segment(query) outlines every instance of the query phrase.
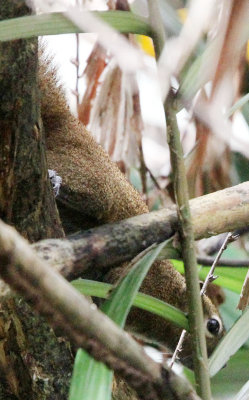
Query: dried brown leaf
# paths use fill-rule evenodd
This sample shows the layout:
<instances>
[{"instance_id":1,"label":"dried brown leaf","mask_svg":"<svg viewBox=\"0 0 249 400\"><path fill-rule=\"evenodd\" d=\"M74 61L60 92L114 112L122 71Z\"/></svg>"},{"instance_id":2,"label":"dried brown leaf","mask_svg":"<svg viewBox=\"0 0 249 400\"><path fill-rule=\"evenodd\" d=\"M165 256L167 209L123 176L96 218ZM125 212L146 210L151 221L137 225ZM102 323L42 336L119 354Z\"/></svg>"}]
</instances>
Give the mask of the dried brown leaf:
<instances>
[{"instance_id":1,"label":"dried brown leaf","mask_svg":"<svg viewBox=\"0 0 249 400\"><path fill-rule=\"evenodd\" d=\"M213 81L212 96L215 96L219 90L222 90L222 86L226 85L230 90L230 96L231 100L234 100L234 96L237 91L236 85L238 87L236 72L239 68L242 52L244 53L244 47L247 42L249 14L249 4L248 0L234 0L231 7L227 24L222 21L221 27L223 31L222 33L220 50L216 69Z\"/></svg>"},{"instance_id":2,"label":"dried brown leaf","mask_svg":"<svg viewBox=\"0 0 249 400\"><path fill-rule=\"evenodd\" d=\"M84 125L88 125L90 119L90 115L93 101L94 101L99 83L99 79L106 66L107 62L107 54L105 50L97 43L96 43L90 55L87 60L87 64L83 74L86 80L86 90L82 100L78 107L78 115L79 119Z\"/></svg>"},{"instance_id":3,"label":"dried brown leaf","mask_svg":"<svg viewBox=\"0 0 249 400\"><path fill-rule=\"evenodd\" d=\"M122 73L119 67L115 65L113 59L108 66L102 78L103 81L98 94L94 103L90 121L90 127L97 140L106 150L110 155L114 161L122 161L127 165L138 165L138 150L137 141L141 139L142 122L138 90L136 85L136 81L132 77Z\"/></svg>"}]
</instances>

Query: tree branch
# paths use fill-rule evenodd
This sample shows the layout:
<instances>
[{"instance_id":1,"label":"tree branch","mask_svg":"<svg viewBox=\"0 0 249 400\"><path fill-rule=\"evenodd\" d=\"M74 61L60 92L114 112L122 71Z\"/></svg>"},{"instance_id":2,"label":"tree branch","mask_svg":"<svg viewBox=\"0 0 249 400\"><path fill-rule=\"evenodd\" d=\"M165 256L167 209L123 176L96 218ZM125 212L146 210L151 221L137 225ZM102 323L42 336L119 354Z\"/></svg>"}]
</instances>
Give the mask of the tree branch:
<instances>
[{"instance_id":1,"label":"tree branch","mask_svg":"<svg viewBox=\"0 0 249 400\"><path fill-rule=\"evenodd\" d=\"M104 225L65 239L50 239L38 242L33 245L37 253L57 269L66 279L73 279L87 272L102 270L128 261L155 242L159 243L172 236L178 230L178 220L175 206L130 218L117 223ZM194 230L195 240L244 227L249 219L249 181L239 185L203 196L190 201L190 205ZM167 258L167 252L164 257Z\"/></svg>"},{"instance_id":2,"label":"tree branch","mask_svg":"<svg viewBox=\"0 0 249 400\"><path fill-rule=\"evenodd\" d=\"M141 346L112 322L107 316L95 308L81 295L58 273L49 267L44 261L40 260L30 246L14 229L0 221L0 275L10 286L32 304L34 309L47 318L52 327L61 331L68 337L73 344L86 350L97 360L101 361L118 373L135 389L141 398L146 400L177 399L195 400L199 399L187 381L184 380L148 357Z\"/></svg>"},{"instance_id":3,"label":"tree branch","mask_svg":"<svg viewBox=\"0 0 249 400\"><path fill-rule=\"evenodd\" d=\"M249 266L249 259L242 260L232 259L227 259L223 258L219 260L216 265L219 267L219 266L233 268L248 268ZM208 257L197 257L197 262L203 266L204 267L210 267L213 263L215 259L215 257L210 257L206 256Z\"/></svg>"}]
</instances>

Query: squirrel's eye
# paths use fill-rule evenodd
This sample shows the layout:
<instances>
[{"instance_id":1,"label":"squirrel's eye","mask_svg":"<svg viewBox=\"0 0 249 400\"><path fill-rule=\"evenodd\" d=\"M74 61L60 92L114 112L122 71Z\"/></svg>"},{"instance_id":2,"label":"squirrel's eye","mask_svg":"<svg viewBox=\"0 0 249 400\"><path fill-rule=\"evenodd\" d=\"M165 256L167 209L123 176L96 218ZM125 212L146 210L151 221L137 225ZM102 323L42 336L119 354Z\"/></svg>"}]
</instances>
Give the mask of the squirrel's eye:
<instances>
[{"instance_id":1,"label":"squirrel's eye","mask_svg":"<svg viewBox=\"0 0 249 400\"><path fill-rule=\"evenodd\" d=\"M208 332L212 334L213 335L217 335L219 333L220 329L220 322L215 318L211 318L207 320L207 325L206 325Z\"/></svg>"}]
</instances>

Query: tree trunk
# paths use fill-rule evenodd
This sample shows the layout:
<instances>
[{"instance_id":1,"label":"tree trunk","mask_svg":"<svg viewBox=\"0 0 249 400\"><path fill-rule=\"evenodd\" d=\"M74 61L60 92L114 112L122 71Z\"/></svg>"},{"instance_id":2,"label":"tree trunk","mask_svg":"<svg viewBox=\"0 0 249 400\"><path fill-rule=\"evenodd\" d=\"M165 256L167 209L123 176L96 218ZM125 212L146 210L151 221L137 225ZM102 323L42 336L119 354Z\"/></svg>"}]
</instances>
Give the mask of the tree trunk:
<instances>
[{"instance_id":1,"label":"tree trunk","mask_svg":"<svg viewBox=\"0 0 249 400\"><path fill-rule=\"evenodd\" d=\"M26 40L17 40L10 42L0 42L0 91L1 95L0 112L0 132L1 136L0 147L0 217L6 222L15 226L23 236L33 242L43 238L64 236L51 187L49 183L45 155L44 132L40 115L40 102L37 81L37 68L38 64L37 51L38 44L37 38ZM30 12L24 1L17 1L3 0L0 4L0 20L24 15Z\"/></svg>"},{"instance_id":2,"label":"tree trunk","mask_svg":"<svg viewBox=\"0 0 249 400\"><path fill-rule=\"evenodd\" d=\"M32 242L45 238L58 237L64 236L51 186L48 177L45 153L44 132L40 114L40 97L37 82L38 78L37 73L38 60L37 53L38 42L36 38L27 40L18 40L10 42L0 42L0 91L1 95L0 114L0 217L6 222L15 226L21 234ZM56 338L52 330L43 319L34 314L30 307L16 296L1 282L0 293L1 308L0 313L0 400L44 400L67 399L70 375L72 370L73 358L69 345L65 340ZM31 12L24 1L2 0L0 4L0 20L25 15Z\"/></svg>"}]
</instances>

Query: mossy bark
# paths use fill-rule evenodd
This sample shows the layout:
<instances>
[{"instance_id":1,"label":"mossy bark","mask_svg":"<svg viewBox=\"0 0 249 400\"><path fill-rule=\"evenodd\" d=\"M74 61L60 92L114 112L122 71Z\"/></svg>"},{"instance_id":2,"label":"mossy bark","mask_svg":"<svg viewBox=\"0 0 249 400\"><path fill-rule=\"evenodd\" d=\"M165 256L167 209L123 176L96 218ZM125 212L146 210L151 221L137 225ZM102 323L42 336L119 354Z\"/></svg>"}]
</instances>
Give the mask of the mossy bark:
<instances>
[{"instance_id":1,"label":"mossy bark","mask_svg":"<svg viewBox=\"0 0 249 400\"><path fill-rule=\"evenodd\" d=\"M1 95L0 110L0 217L6 222L15 226L21 234L32 242L45 238L58 237L64 236L57 210L51 185L48 179L45 151L44 134L40 113L40 97L37 82L38 78L37 71L38 64L37 53L38 43L36 39L0 42L0 91ZM35 315L27 304L15 296L7 287L0 283L0 371L0 400L57 400L67 400L68 390L73 361L73 357L69 346L67 342L56 337L52 330L43 319ZM24 1L2 0L0 4L0 20L25 15L31 12Z\"/></svg>"},{"instance_id":2,"label":"mossy bark","mask_svg":"<svg viewBox=\"0 0 249 400\"><path fill-rule=\"evenodd\" d=\"M0 400L15 400L19 399L26 400L67 400L68 396L68 392L73 362L73 357L68 343L63 339L58 339L51 328L47 325L43 318L37 316L25 302L9 293L1 296L0 325L0 366L1 370L0 385Z\"/></svg>"},{"instance_id":3,"label":"mossy bark","mask_svg":"<svg viewBox=\"0 0 249 400\"><path fill-rule=\"evenodd\" d=\"M43 238L54 237L61 237L63 234L51 186L48 180L45 152L43 127L40 115L40 102L37 81L37 66L38 62L37 53L38 42L37 38L26 40L17 40L10 42L0 42L0 91L1 95L0 112L0 217L6 222L15 226L21 234L31 241L36 241ZM13 1L5 0L0 2L0 20L24 15L30 13L30 9L26 6L24 1Z\"/></svg>"}]
</instances>

